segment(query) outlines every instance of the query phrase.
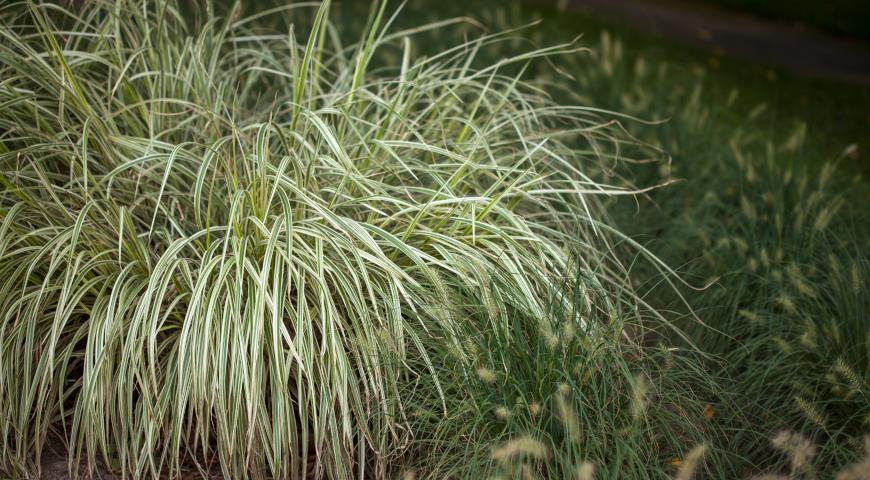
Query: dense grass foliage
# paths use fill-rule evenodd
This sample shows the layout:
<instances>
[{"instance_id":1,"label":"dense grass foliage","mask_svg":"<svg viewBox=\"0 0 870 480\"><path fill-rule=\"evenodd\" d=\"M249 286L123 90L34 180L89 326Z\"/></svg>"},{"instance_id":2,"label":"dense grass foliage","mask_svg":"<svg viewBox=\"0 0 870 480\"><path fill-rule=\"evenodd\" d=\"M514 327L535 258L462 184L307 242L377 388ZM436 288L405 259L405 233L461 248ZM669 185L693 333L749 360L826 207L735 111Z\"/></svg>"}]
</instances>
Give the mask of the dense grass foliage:
<instances>
[{"instance_id":1,"label":"dense grass foliage","mask_svg":"<svg viewBox=\"0 0 870 480\"><path fill-rule=\"evenodd\" d=\"M573 42L574 17L562 13L542 27L511 30L530 18L520 7L483 9L474 17L498 33L488 34L456 4L413 3L400 15L394 6L303 4L192 9L176 1L95 0L58 5L13 2L0 9L0 477L37 476L42 453L51 447L68 451L70 471L85 476L111 471L135 479L221 474L227 478L749 478L860 478L870 462L870 359L869 224L859 202L867 186L838 167L856 164L866 140L826 135L817 118L801 119L710 74L720 61L687 67L641 56L608 33Z\"/></svg>"},{"instance_id":2,"label":"dense grass foliage","mask_svg":"<svg viewBox=\"0 0 870 480\"><path fill-rule=\"evenodd\" d=\"M281 7L250 18L238 16L238 6L220 16L209 9L191 18L174 2L76 2L74 12L51 4L14 3L0 10L0 160L3 190L0 194L0 466L12 477L34 472L47 441L68 445L71 467L82 464L91 472L100 463L136 478L179 475L184 469L220 470L228 477L384 477L426 429L410 416L408 387L424 381L437 418L449 415L450 392L468 379L466 365L496 370L520 358L484 359L475 355L474 335L500 354L521 353L520 342L559 329L579 332L571 351L602 342L610 353L624 331L608 324L646 315L664 321L630 291L626 270L612 250L624 239L607 224L598 196L635 193L603 182L621 160L659 155L625 133L618 122L596 109L557 103L521 75L530 62L576 51L574 44L545 47L480 66L475 53L505 35L484 36L424 58L413 54L414 35L456 22L447 21L402 31L390 31L392 10L373 8L360 41L347 43L329 21L329 2L322 3L310 21L284 30L263 30L258 19L283 15L307 5ZM601 386L602 406L627 391L628 365L592 355L588 359L619 370ZM622 454L634 470L658 452L637 450L629 443ZM373 59L380 48L399 53L399 62L374 68ZM548 395L567 378L557 370L539 386ZM584 308L552 317L589 291ZM658 443L637 429L651 450ZM462 362L436 357L448 350Z\"/></svg>"},{"instance_id":3,"label":"dense grass foliage","mask_svg":"<svg viewBox=\"0 0 870 480\"><path fill-rule=\"evenodd\" d=\"M691 451L715 436L706 417L704 398L718 391L715 380L704 372L691 351L650 343L657 336L651 327L662 323L645 308L637 309L631 292L616 292L589 279L585 264L550 297L546 328L516 310L506 310L508 328L498 328L483 305L472 311L462 327L468 354L463 356L454 350L437 349L431 356L442 360L439 378L445 379L446 416L437 415L441 405L431 388L417 388L409 397L416 407L413 428L421 433L420 440L403 464L425 478L578 478L578 468L594 468L599 478L671 478ZM697 468L720 477L725 471L716 452L711 453L708 466ZM582 284L582 289L568 287Z\"/></svg>"},{"instance_id":4,"label":"dense grass foliage","mask_svg":"<svg viewBox=\"0 0 870 480\"><path fill-rule=\"evenodd\" d=\"M669 284L662 288L660 272L634 269L636 284L653 305L677 320L685 311L685 298L704 324L691 315L682 323L695 345L707 354L704 367L722 388L708 399L711 410L708 451L726 456L727 477L743 477L789 470L790 456L771 441L783 430L798 430L816 451L811 463L804 462L802 474L831 478L865 455L864 438L870 431L867 419L868 347L867 248L870 238L866 208L867 182L853 172L864 170L868 137L860 128L867 116L850 106L867 105L861 91L779 77L777 73L680 50L664 55L659 44L619 39L606 31L588 41L592 54L574 56L560 65L570 80L539 71L540 79L551 83L551 93L569 89L591 104L648 119L668 119L650 126L633 125L633 134L668 151L673 162L632 168L633 182L647 185L679 178L685 180L649 193L649 203L611 202L606 205L622 227L695 284L711 287L677 296ZM545 25L558 24L566 28L532 28L524 38L539 43L553 42L575 31L578 23L594 31L597 25L563 11L559 16L545 16ZM537 14L518 8L504 8L482 13L481 20L500 29L520 24Z\"/></svg>"},{"instance_id":5,"label":"dense grass foliage","mask_svg":"<svg viewBox=\"0 0 870 480\"><path fill-rule=\"evenodd\" d=\"M677 298L669 288L660 289L658 272L644 274L660 309L681 311L683 298L687 299L705 325L693 321L682 324L696 345L714 358L706 365L720 380L722 391L711 402L715 407L714 429L723 435L713 446L729 456L728 464L741 476L785 470L790 459L770 442L783 430L799 430L816 453L794 474L828 478L865 455L864 437L869 434L870 337L867 248L870 238L865 207L867 184L857 175L849 175L840 165L860 159L861 151L855 143L842 144L839 149L818 148L825 140L798 117L779 117L787 126L767 127L773 113L768 104L738 106L740 91L733 89L716 94L708 90L719 86L706 67L696 66L692 75L677 77L670 72L678 66L659 61L653 69L644 59L629 56L620 41L603 34L596 49L602 69L587 68L578 76L581 88L609 108L617 108L637 116L669 115L671 119L638 135L664 147L675 156L670 168L635 169L638 182L676 176L687 181L650 193L655 206L639 216L633 208L620 220L649 248L693 282L712 287ZM613 85L632 85L632 89L619 89Z\"/></svg>"},{"instance_id":6,"label":"dense grass foliage","mask_svg":"<svg viewBox=\"0 0 870 480\"><path fill-rule=\"evenodd\" d=\"M819 446L815 467L821 472L831 471L863 455L862 437L870 432L868 385L870 378L870 324L866 316L870 300L864 285L868 263L849 214L837 215L845 201L843 179L833 179L831 164L815 175L775 166L772 155L765 160L752 156L752 147L735 147L735 161L729 166L744 176L735 180L735 188L707 197L697 205L699 217L728 219L720 223L688 222L684 231L687 242L703 250L703 258L689 270L720 275L717 286L695 297L695 307L710 313L704 316L720 334L710 330L693 332L693 336L706 351L722 356L722 364L735 384L734 401L744 405L739 418L746 431L732 436L735 451L753 442L759 446L754 460L762 464L767 461L764 445L776 430L788 428L802 430Z\"/></svg>"}]
</instances>

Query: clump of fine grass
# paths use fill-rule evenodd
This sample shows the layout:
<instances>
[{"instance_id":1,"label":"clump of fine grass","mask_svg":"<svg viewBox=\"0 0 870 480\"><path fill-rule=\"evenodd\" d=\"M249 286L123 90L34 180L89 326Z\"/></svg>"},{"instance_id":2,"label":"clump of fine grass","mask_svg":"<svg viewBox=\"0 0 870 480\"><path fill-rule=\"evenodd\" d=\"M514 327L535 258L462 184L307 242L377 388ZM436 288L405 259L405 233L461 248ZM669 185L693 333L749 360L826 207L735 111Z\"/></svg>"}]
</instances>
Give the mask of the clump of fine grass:
<instances>
[{"instance_id":1,"label":"clump of fine grass","mask_svg":"<svg viewBox=\"0 0 870 480\"><path fill-rule=\"evenodd\" d=\"M587 264L577 265L576 275L551 294L544 323L511 308L499 312L510 329L492 328L496 321L482 304L468 310L470 319L462 325L466 347L460 352L431 345L431 355L440 366L439 377L445 380L446 417L440 415L441 399L432 394L432 389L413 384L404 395L415 406L412 427L425 440L413 446L401 463L420 478L591 478L595 471L598 478L670 478L678 472L699 471L722 477L727 471L717 451L711 451L705 464L700 461L700 453L691 454L694 448L717 437L704 400L719 389L715 380L705 373L690 351L650 343L661 337L654 330L661 322L629 295L585 277ZM503 293L501 284L493 282L492 292Z\"/></svg>"},{"instance_id":2,"label":"clump of fine grass","mask_svg":"<svg viewBox=\"0 0 870 480\"><path fill-rule=\"evenodd\" d=\"M95 1L78 3L74 12L52 4L12 3L0 9L0 279L0 470L14 477L34 472L47 441L68 445L71 466L104 463L135 478L178 475L186 467L206 472L216 464L226 477L289 477L303 472L318 477L344 478L385 475L416 433L402 391L417 378L427 378L428 394L446 406L449 388L426 341L467 358L467 311L460 300L487 306L492 333L511 335L509 308L534 325L546 317L543 301L574 249L585 259L609 259L602 268L583 267L584 283L625 285L609 241L617 234L607 224L596 196L632 192L603 184L596 173L640 148L615 122L600 120L598 110L557 104L521 74L530 61L576 51L572 44L543 48L480 66L475 58L479 48L503 38L492 34L420 59L412 53L416 34L448 25L448 21L392 32L393 13L383 5L373 9L360 41L347 43L329 21L329 1L321 4L310 23L283 30L263 30L259 20L307 7L295 4L243 19L237 5L222 15L209 8L191 20L173 0L145 4ZM400 51L400 62L373 68L378 50Z\"/></svg>"},{"instance_id":3,"label":"clump of fine grass","mask_svg":"<svg viewBox=\"0 0 870 480\"><path fill-rule=\"evenodd\" d=\"M723 356L728 375L733 377L739 394L733 401L743 406L734 418L753 425L742 431L760 445L777 429L798 428L820 446L814 462L821 471L835 471L862 455L861 438L870 432L868 420L868 359L870 326L864 313L870 306L867 295L860 287L868 262L857 246L863 234L854 229L855 213L837 213L846 203L842 179L836 178L829 164L816 174L790 171L771 162L773 149L768 148L767 162L745 156L734 145L737 169L745 178L738 185L743 194L727 192L706 202L711 214L729 219L727 224L699 230L710 237L702 269L717 274L720 285L697 297L695 307L709 312L707 323L723 333L696 330L693 335L708 352ZM760 465L769 464L770 456L756 458Z\"/></svg>"},{"instance_id":4,"label":"clump of fine grass","mask_svg":"<svg viewBox=\"0 0 870 480\"><path fill-rule=\"evenodd\" d=\"M861 439L868 433L867 387L870 376L867 361L869 327L865 313L870 306L864 287L868 266L862 246L870 236L863 214L849 191L860 180L847 178L836 166L857 148L849 145L823 165L813 166L806 153L807 126L800 122L784 138L763 136L749 127L710 136L723 106L703 104L700 94L704 82L675 95L682 100L670 127L676 134L654 131L662 145L679 139L680 149L672 149L678 157L698 155L697 165L674 161L674 169L687 175L687 183L654 193L660 215L653 216L648 229L655 229L660 247L649 247L674 264L686 264L681 273L711 288L685 296L706 325L684 324L698 347L722 360L711 364L727 381L722 385L733 393L720 398L724 407L717 420L729 443L720 446L734 455L730 462L737 472L765 472L780 462L768 439L781 429L798 429L819 446L814 462L820 471L834 472L862 455ZM682 301L667 290L657 289L660 307ZM664 173L655 170L646 174L654 178ZM659 279L652 273L649 284L655 285ZM717 150L703 145L720 143ZM746 122L756 121L750 112Z\"/></svg>"},{"instance_id":5,"label":"clump of fine grass","mask_svg":"<svg viewBox=\"0 0 870 480\"><path fill-rule=\"evenodd\" d=\"M698 347L718 359L707 364L720 378L723 391L709 400L716 408L713 429L723 436L711 446L727 456L732 476L744 476L779 469L782 459L769 440L781 429L797 429L818 447L813 463L822 475L836 472L862 455L862 437L868 433L868 332L867 260L865 252L870 233L862 202L867 187L859 177L849 178L845 165L860 160L861 137L848 139L848 133L829 134L816 118L799 118L768 102L754 106L745 99L778 89L779 84L757 92L734 89L737 83L712 72L719 67L648 61L612 35L602 33L593 63L582 57L566 70L577 78L578 89L599 105L646 118L670 118L665 122L635 133L648 142L665 147L675 160L671 163L633 169L637 183L654 182L679 174L686 181L650 194L654 204L630 209L621 223L642 238L652 239L647 246L697 284L712 287L684 295L705 325L692 321L681 324ZM635 271L635 284L642 293L650 287L658 309L681 309L682 300L669 288L659 288L659 273ZM822 147L831 137L845 142L833 148ZM611 210L619 216L623 210L617 202Z\"/></svg>"},{"instance_id":6,"label":"clump of fine grass","mask_svg":"<svg viewBox=\"0 0 870 480\"><path fill-rule=\"evenodd\" d=\"M865 141L855 127L863 122L863 112L853 118L843 111L864 101L859 93L836 85L821 88L825 101L808 100L806 83L774 80L752 81L753 69L728 67L727 60L677 54L664 60L655 42L638 43L604 32L590 46L595 55L576 56L561 66L574 80L549 77L555 91L568 84L592 104L651 119L670 119L637 133L645 140L665 148L675 161L632 170L638 183L654 183L678 175L687 181L650 195L656 204L626 209L615 203L611 212L628 211L624 225L642 238L651 238L650 248L699 284L712 287L684 295L707 326L697 326L693 319L685 324L697 346L719 358L706 364L722 381L725 390L708 399L716 412L711 421L722 442L712 442L711 449L727 455L732 478L787 468L770 438L783 429L797 429L818 446L813 461L824 478L862 455L861 438L867 431L867 325L867 261L864 251L870 235L861 197L851 189L866 189L866 184L846 178L849 167L860 168ZM642 292L650 287L656 307L682 309L682 300L669 288L657 288L661 278L656 271L635 277ZM532 15L518 7L490 10L490 20L505 27L525 21ZM531 41L542 41L567 32L549 28L530 32ZM837 102L833 90L848 92L849 100ZM584 19L560 14L572 27ZM791 106L812 105L814 114L803 118L808 108ZM824 107L837 111L834 115L817 114ZM690 66L670 59L695 61Z\"/></svg>"},{"instance_id":7,"label":"clump of fine grass","mask_svg":"<svg viewBox=\"0 0 870 480\"><path fill-rule=\"evenodd\" d=\"M819 465L815 460L818 451L815 445L804 435L791 431L784 430L778 433L771 439L771 443L787 460L786 474L769 473L753 477L756 480L814 479L820 476L834 478L838 480L860 480L867 477L867 473L870 469L870 436L864 437L864 455L859 459L842 467L836 472L828 471L825 464Z\"/></svg>"}]
</instances>

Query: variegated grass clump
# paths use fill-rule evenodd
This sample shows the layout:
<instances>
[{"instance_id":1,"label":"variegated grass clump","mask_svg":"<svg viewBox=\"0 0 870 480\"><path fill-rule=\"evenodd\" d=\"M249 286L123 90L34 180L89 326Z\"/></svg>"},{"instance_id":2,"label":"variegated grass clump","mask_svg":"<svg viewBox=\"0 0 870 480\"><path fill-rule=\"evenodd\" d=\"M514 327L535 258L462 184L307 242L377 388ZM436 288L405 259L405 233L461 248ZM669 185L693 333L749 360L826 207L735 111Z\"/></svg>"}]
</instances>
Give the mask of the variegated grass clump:
<instances>
[{"instance_id":1,"label":"variegated grass clump","mask_svg":"<svg viewBox=\"0 0 870 480\"><path fill-rule=\"evenodd\" d=\"M439 395L442 389L423 342L437 341L461 351L462 308L452 294L458 288L492 308L494 323L504 302L531 318L543 317L543 299L573 250L590 266L585 277L602 285L624 283L608 239L619 235L607 226L596 196L632 192L600 183L600 174L638 146L614 121L602 121L597 110L557 104L521 76L525 66L536 59L575 52L573 44L535 50L480 67L475 52L505 36L488 35L425 58L414 56L415 34L457 22L448 21L391 32L392 10L375 7L360 41L346 44L330 21L327 0L303 26L264 31L259 20L301 11L307 4L290 5L241 19L238 5L221 15L209 8L191 17L178 1L77 1L74 12L53 4L12 3L0 9L0 430L0 471L15 476L34 472L47 441L68 445L71 469L81 463L92 470L100 461L135 478L178 475L184 468L219 469L229 478L312 476L338 478L382 476L412 438L398 385L426 375ZM381 48L402 53L400 64L377 64ZM487 287L492 278L501 286L496 302Z\"/></svg>"}]
</instances>

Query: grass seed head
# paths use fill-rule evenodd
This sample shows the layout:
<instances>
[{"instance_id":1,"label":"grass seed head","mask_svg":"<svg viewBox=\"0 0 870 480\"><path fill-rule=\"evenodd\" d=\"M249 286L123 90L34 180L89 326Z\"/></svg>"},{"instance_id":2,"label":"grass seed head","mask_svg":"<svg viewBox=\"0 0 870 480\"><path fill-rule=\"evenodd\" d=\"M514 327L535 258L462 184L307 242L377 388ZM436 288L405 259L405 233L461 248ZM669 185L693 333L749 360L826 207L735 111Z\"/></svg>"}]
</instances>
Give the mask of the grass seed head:
<instances>
[{"instance_id":1,"label":"grass seed head","mask_svg":"<svg viewBox=\"0 0 870 480\"><path fill-rule=\"evenodd\" d=\"M791 468L792 472L796 472L803 468L817 453L816 447L804 436L798 433L786 431L782 431L772 438L772 443L775 447L788 455L791 461Z\"/></svg>"},{"instance_id":2,"label":"grass seed head","mask_svg":"<svg viewBox=\"0 0 870 480\"><path fill-rule=\"evenodd\" d=\"M544 443L530 436L524 436L513 439L498 447L493 449L491 456L495 461L505 461L525 456L534 459L542 460L547 458L549 450Z\"/></svg>"}]
</instances>

